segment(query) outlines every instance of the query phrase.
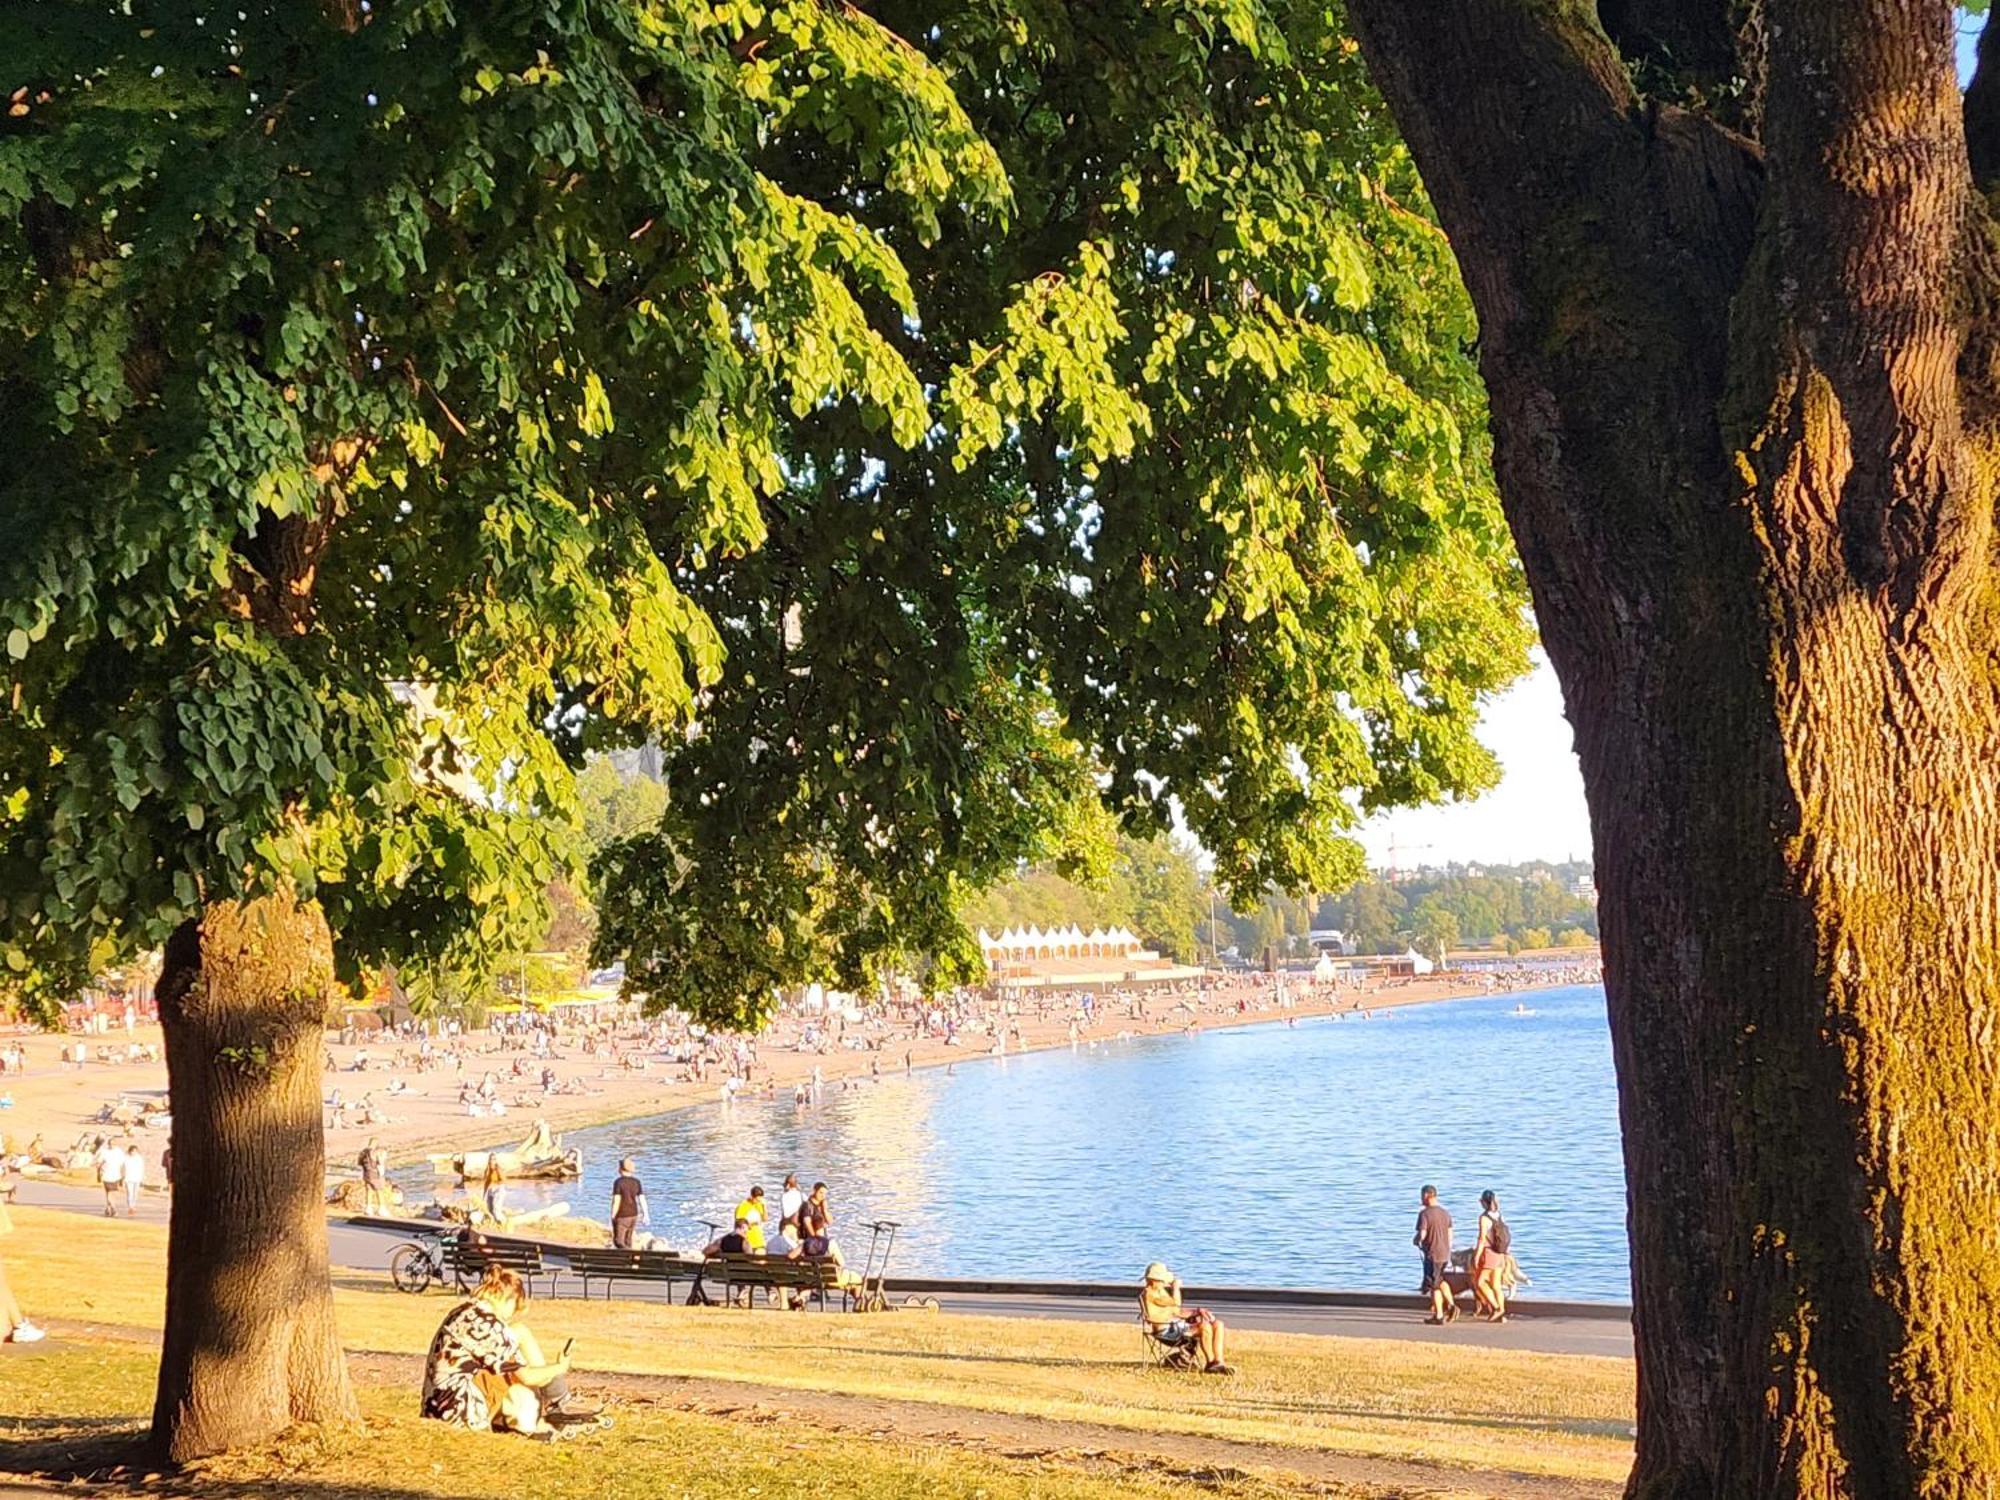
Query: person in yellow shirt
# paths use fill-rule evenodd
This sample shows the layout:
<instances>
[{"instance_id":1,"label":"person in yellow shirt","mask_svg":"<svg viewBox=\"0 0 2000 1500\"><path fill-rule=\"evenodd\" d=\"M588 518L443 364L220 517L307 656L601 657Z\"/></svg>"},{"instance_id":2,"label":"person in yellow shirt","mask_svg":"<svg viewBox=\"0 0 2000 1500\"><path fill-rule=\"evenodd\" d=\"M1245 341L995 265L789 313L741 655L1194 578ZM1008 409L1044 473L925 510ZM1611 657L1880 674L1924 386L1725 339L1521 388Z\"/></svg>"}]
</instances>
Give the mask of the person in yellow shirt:
<instances>
[{"instance_id":1,"label":"person in yellow shirt","mask_svg":"<svg viewBox=\"0 0 2000 1500\"><path fill-rule=\"evenodd\" d=\"M745 1224L744 1234L747 1248L750 1253L763 1253L766 1246L765 1222L766 1218L764 1191L761 1186L752 1186L748 1196L736 1208L734 1217Z\"/></svg>"},{"instance_id":2,"label":"person in yellow shirt","mask_svg":"<svg viewBox=\"0 0 2000 1500\"><path fill-rule=\"evenodd\" d=\"M1141 1298L1142 1317L1155 1338L1172 1347L1194 1342L1203 1360L1203 1374L1228 1375L1235 1373L1224 1361L1225 1328L1214 1315L1202 1307L1183 1311L1180 1280L1161 1262L1153 1262L1144 1273Z\"/></svg>"}]
</instances>

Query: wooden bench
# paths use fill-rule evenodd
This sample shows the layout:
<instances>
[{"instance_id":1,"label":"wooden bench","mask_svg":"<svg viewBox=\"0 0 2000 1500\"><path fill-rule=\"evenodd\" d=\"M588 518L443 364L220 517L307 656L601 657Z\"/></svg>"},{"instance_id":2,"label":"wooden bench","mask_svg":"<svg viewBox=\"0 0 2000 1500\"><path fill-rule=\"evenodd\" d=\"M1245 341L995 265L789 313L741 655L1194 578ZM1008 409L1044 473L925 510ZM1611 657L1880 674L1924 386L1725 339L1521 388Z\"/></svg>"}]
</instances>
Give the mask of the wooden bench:
<instances>
[{"instance_id":1,"label":"wooden bench","mask_svg":"<svg viewBox=\"0 0 2000 1500\"><path fill-rule=\"evenodd\" d=\"M735 1291L739 1288L752 1295L757 1289L798 1293L825 1308L828 1293L844 1294L840 1270L829 1259L791 1259L754 1254L733 1254L710 1257L700 1263L700 1270L688 1299L691 1304L708 1301L709 1282L720 1282L724 1303L733 1303Z\"/></svg>"},{"instance_id":2,"label":"wooden bench","mask_svg":"<svg viewBox=\"0 0 2000 1500\"><path fill-rule=\"evenodd\" d=\"M468 1233L446 1240L444 1248L446 1267L467 1283L476 1283L489 1267L501 1267L519 1274L532 1291L535 1278L549 1277L551 1296L555 1291L555 1282L562 1268L546 1263L540 1246L530 1242L488 1236L476 1240Z\"/></svg>"},{"instance_id":3,"label":"wooden bench","mask_svg":"<svg viewBox=\"0 0 2000 1500\"><path fill-rule=\"evenodd\" d=\"M612 1284L619 1281L665 1284L670 1300L675 1280L699 1280L703 1268L700 1261L685 1259L676 1253L615 1248L576 1247L564 1251L569 1270L583 1280L583 1297L588 1298L591 1279L604 1281L607 1300L611 1295Z\"/></svg>"}]
</instances>

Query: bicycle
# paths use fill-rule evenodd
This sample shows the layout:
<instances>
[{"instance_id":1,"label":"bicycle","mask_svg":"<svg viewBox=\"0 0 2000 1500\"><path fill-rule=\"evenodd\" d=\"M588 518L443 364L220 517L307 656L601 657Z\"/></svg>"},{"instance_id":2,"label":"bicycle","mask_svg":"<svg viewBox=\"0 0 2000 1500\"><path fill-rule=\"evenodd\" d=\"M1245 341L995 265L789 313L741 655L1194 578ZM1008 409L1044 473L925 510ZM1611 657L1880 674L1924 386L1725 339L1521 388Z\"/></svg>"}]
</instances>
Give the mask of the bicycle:
<instances>
[{"instance_id":1,"label":"bicycle","mask_svg":"<svg viewBox=\"0 0 2000 1500\"><path fill-rule=\"evenodd\" d=\"M417 1239L397 1246L390 1253L388 1268L392 1283L399 1291L414 1295L423 1294L434 1282L442 1284L449 1278L461 1292L470 1286L462 1262L447 1254L447 1244L457 1237L440 1233L418 1234Z\"/></svg>"}]
</instances>

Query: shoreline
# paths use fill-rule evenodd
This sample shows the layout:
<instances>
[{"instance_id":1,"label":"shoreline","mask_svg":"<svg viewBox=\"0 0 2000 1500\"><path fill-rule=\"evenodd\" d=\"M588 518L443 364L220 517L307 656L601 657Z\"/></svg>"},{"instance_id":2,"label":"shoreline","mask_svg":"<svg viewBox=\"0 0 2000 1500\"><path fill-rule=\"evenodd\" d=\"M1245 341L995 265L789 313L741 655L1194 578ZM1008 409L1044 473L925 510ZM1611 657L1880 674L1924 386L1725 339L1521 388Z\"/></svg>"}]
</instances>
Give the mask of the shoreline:
<instances>
[{"instance_id":1,"label":"shoreline","mask_svg":"<svg viewBox=\"0 0 2000 1500\"><path fill-rule=\"evenodd\" d=\"M493 1148L520 1140L539 1118L559 1134L664 1115L721 1098L717 1082L679 1082L676 1065L654 1061L644 1070L613 1069L602 1056L585 1056L571 1039L549 1063L561 1085L581 1084L591 1092L547 1095L525 1092L526 1081L503 1077L501 1093L510 1103L505 1116L469 1116L455 1103L459 1079L504 1073L527 1052L514 1040L489 1032L468 1033L459 1041L469 1054L463 1075L441 1067L425 1073L395 1058L414 1054L414 1043L387 1040L349 1047L328 1033L327 1048L336 1066L324 1075L327 1096L337 1089L353 1103L370 1094L388 1119L375 1125L329 1126L325 1132L328 1179L335 1181L356 1175L355 1157L373 1138L400 1176L430 1156ZM1489 987L1481 974L1377 982L1369 987L1288 985L1289 1007L1276 1004L1276 986L1257 977L1213 983L1198 996L1168 993L1149 998L1146 1018L1107 1013L1071 1038L1068 1012L1045 1020L1023 1014L1010 1019L1022 1036L1006 1043L1006 1057L1088 1043L1224 1030L1453 1001L1521 995L1593 981L1565 974L1529 975ZM86 1063L81 1069L56 1065L56 1049L77 1039L61 1033L17 1031L28 1052L28 1071L0 1078L0 1094L15 1101L0 1116L8 1153L19 1152L39 1133L48 1152L62 1151L82 1134L118 1135L120 1127L95 1122L98 1106L125 1096L164 1097L164 1063ZM959 1045L883 1035L876 1047L797 1051L797 1023L781 1019L759 1036L754 1083L736 1096L743 1102L774 1098L809 1081L816 1068L824 1085L992 1058L991 1032L968 1030ZM129 1132L148 1152L156 1179L164 1132L142 1129ZM141 1025L129 1037L142 1046L160 1042L159 1027ZM440 1197L457 1192L456 1179L447 1172L434 1177ZM128 1037L122 1030L85 1041L123 1047ZM370 1054L365 1073L353 1067L360 1052ZM391 1079L402 1079L406 1092L388 1094Z\"/></svg>"}]
</instances>

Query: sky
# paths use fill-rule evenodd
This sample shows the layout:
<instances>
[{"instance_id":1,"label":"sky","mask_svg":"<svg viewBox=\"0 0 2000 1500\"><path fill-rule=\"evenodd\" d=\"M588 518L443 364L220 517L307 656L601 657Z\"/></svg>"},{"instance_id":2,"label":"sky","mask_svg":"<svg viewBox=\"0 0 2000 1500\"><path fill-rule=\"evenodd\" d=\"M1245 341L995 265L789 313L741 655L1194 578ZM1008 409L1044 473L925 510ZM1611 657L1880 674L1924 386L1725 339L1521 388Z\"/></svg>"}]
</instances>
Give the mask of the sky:
<instances>
[{"instance_id":1,"label":"sky","mask_svg":"<svg viewBox=\"0 0 2000 1500\"><path fill-rule=\"evenodd\" d=\"M1498 788L1471 802L1383 814L1371 821L1361 836L1372 865L1414 867L1455 862L1499 863L1590 858L1589 823L1569 725L1563 716L1561 694L1552 669L1538 651L1534 671L1487 708L1480 738L1501 760L1504 778ZM1961 13L1959 59L1961 82L1971 77L1975 40L1984 20Z\"/></svg>"},{"instance_id":2,"label":"sky","mask_svg":"<svg viewBox=\"0 0 2000 1500\"><path fill-rule=\"evenodd\" d=\"M1384 814L1371 821L1361 836L1372 866L1381 868L1468 863L1516 863L1537 859L1556 861L1591 858L1589 824L1570 726L1564 717L1560 688L1546 658L1537 650L1534 671L1486 707L1479 737L1502 761L1501 785L1474 801Z\"/></svg>"}]
</instances>

